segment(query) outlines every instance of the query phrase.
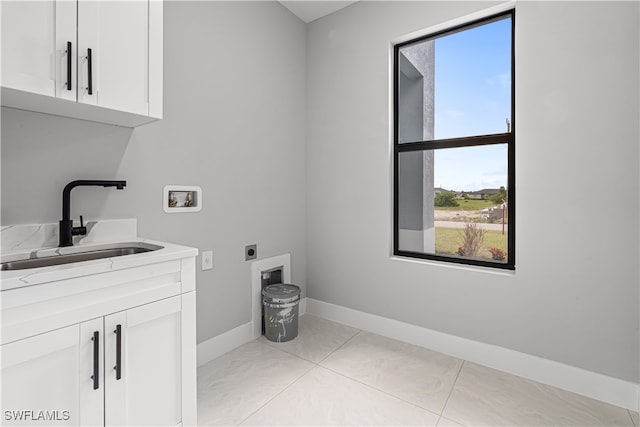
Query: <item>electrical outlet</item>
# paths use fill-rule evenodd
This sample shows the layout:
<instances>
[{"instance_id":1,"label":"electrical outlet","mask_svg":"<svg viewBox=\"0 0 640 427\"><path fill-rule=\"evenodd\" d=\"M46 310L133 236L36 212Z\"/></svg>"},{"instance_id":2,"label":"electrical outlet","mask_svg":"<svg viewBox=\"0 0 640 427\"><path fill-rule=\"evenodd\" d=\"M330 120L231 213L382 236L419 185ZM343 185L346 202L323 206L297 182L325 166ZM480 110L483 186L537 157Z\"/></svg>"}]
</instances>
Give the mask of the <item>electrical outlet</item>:
<instances>
[{"instance_id":1,"label":"electrical outlet","mask_svg":"<svg viewBox=\"0 0 640 427\"><path fill-rule=\"evenodd\" d=\"M247 245L245 248L245 261L253 260L257 258L257 244L253 244L251 245Z\"/></svg>"},{"instance_id":2,"label":"electrical outlet","mask_svg":"<svg viewBox=\"0 0 640 427\"><path fill-rule=\"evenodd\" d=\"M211 270L213 267L213 252L211 251L203 251L202 254L202 260L201 258L202 266L202 270Z\"/></svg>"}]
</instances>

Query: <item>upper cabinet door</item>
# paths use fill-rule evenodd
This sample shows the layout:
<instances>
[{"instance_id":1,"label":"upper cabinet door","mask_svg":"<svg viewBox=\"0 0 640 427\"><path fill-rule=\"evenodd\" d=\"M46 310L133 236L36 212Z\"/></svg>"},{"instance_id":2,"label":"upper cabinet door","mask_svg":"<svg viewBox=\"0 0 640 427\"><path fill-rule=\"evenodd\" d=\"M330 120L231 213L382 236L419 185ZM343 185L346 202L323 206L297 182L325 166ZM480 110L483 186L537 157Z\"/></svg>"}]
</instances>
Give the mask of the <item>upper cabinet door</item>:
<instances>
[{"instance_id":1,"label":"upper cabinet door","mask_svg":"<svg viewBox=\"0 0 640 427\"><path fill-rule=\"evenodd\" d=\"M76 0L56 0L55 27L55 44L56 48L55 55L55 77L56 85L55 89L57 98L76 101L77 85L77 55L78 51L77 36L76 32L77 28L77 4Z\"/></svg>"},{"instance_id":2,"label":"upper cabinet door","mask_svg":"<svg viewBox=\"0 0 640 427\"><path fill-rule=\"evenodd\" d=\"M97 105L102 107L149 116L149 0L111 1L78 0L78 42L79 46L78 57L78 102Z\"/></svg>"},{"instance_id":3,"label":"upper cabinet door","mask_svg":"<svg viewBox=\"0 0 640 427\"><path fill-rule=\"evenodd\" d=\"M0 1L2 44L2 86L55 97L56 32L55 28L56 18L56 1Z\"/></svg>"}]
</instances>

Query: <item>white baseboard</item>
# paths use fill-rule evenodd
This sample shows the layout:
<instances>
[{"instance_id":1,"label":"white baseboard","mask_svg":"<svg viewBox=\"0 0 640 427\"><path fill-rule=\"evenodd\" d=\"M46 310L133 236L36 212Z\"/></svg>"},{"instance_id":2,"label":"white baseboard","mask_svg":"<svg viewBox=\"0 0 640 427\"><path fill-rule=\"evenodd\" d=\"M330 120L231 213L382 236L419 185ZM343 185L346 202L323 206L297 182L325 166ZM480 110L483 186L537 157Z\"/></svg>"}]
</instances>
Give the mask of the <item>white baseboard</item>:
<instances>
[{"instance_id":1,"label":"white baseboard","mask_svg":"<svg viewBox=\"0 0 640 427\"><path fill-rule=\"evenodd\" d=\"M640 391L639 384L626 381L539 357L497 346L459 337L375 315L309 298L305 300L305 312L363 330L426 348L542 383L546 384L635 411L640 408Z\"/></svg>"},{"instance_id":2,"label":"white baseboard","mask_svg":"<svg viewBox=\"0 0 640 427\"><path fill-rule=\"evenodd\" d=\"M300 300L299 307L299 315L302 315L306 313L307 311L307 298L305 297Z\"/></svg>"},{"instance_id":3,"label":"white baseboard","mask_svg":"<svg viewBox=\"0 0 640 427\"><path fill-rule=\"evenodd\" d=\"M216 358L254 339L253 334L252 322L248 322L224 333L214 337L197 345L197 363L198 367L203 365Z\"/></svg>"},{"instance_id":4,"label":"white baseboard","mask_svg":"<svg viewBox=\"0 0 640 427\"><path fill-rule=\"evenodd\" d=\"M253 322L248 322L224 333L214 337L197 345L197 366L201 366L218 357L254 339L253 335L254 331ZM307 305L306 298L302 298L299 304L299 315L305 314Z\"/></svg>"}]
</instances>

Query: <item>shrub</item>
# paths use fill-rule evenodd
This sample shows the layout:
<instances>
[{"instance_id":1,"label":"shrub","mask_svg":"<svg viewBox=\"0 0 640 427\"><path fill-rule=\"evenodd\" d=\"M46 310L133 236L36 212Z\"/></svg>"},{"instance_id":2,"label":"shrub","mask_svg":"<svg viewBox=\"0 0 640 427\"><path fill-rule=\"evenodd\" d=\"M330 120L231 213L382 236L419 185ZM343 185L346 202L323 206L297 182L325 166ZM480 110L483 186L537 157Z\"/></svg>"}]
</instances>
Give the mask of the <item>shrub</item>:
<instances>
[{"instance_id":1,"label":"shrub","mask_svg":"<svg viewBox=\"0 0 640 427\"><path fill-rule=\"evenodd\" d=\"M490 197L490 200L497 204L501 204L507 201L508 197L507 196L507 192L504 186L501 186L498 193Z\"/></svg>"},{"instance_id":2,"label":"shrub","mask_svg":"<svg viewBox=\"0 0 640 427\"><path fill-rule=\"evenodd\" d=\"M492 247L487 250L491 253L492 259L497 260L504 260L506 255L506 253L501 249L496 247Z\"/></svg>"},{"instance_id":3,"label":"shrub","mask_svg":"<svg viewBox=\"0 0 640 427\"><path fill-rule=\"evenodd\" d=\"M460 205L455 199L455 195L450 192L442 192L435 195L434 200L434 205L437 207L456 207Z\"/></svg>"},{"instance_id":4,"label":"shrub","mask_svg":"<svg viewBox=\"0 0 640 427\"><path fill-rule=\"evenodd\" d=\"M484 238L485 230L478 225L478 223L471 221L467 221L464 228L462 232L463 242L462 248L464 252L464 256L471 257L476 257L482 245Z\"/></svg>"}]
</instances>

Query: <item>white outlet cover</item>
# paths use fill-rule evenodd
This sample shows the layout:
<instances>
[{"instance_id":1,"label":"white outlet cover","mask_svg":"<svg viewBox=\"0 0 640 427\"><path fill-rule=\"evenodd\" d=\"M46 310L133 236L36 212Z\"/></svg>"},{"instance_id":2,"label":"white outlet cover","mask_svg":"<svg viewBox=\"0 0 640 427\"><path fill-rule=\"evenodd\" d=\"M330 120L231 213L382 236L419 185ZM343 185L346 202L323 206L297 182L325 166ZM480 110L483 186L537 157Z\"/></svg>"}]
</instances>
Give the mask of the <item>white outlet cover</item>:
<instances>
[{"instance_id":1,"label":"white outlet cover","mask_svg":"<svg viewBox=\"0 0 640 427\"><path fill-rule=\"evenodd\" d=\"M202 270L211 270L213 267L213 255L212 251L203 251L202 254Z\"/></svg>"}]
</instances>

